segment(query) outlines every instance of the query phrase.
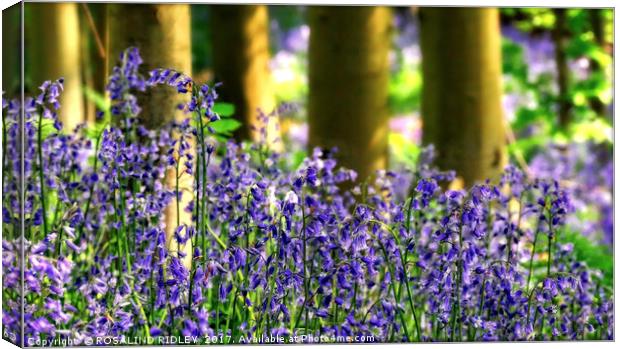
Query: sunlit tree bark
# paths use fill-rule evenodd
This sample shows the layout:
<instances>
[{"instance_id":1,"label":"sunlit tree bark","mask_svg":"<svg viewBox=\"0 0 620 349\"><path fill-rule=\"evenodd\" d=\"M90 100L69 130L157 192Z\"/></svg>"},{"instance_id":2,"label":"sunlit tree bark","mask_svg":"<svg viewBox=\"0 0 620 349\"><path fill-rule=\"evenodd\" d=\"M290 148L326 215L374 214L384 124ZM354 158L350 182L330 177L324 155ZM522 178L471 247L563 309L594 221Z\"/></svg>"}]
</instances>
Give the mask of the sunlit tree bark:
<instances>
[{"instance_id":1,"label":"sunlit tree bark","mask_svg":"<svg viewBox=\"0 0 620 349\"><path fill-rule=\"evenodd\" d=\"M387 92L389 73L388 51L390 47L391 13L390 8L376 6L372 7L309 7L309 22L311 30L309 49L309 95L308 108L310 149L317 146L327 150L337 146L341 164L358 172L360 180L387 166L388 113L387 106Z\"/></svg>"},{"instance_id":2,"label":"sunlit tree bark","mask_svg":"<svg viewBox=\"0 0 620 349\"><path fill-rule=\"evenodd\" d=\"M29 85L33 90L46 80L53 80L64 77L64 91L60 101L62 105L59 115L66 131L71 131L76 125L85 121L85 116L81 68L80 39L80 29L78 17L78 5L74 3L25 3L25 33L26 43L25 60L27 64L25 74L29 78Z\"/></svg>"},{"instance_id":3,"label":"sunlit tree bark","mask_svg":"<svg viewBox=\"0 0 620 349\"><path fill-rule=\"evenodd\" d=\"M155 5L137 4L108 4L109 29L110 41L108 57L109 58L108 69L112 68L117 61L120 53L129 46L137 46L144 61L143 70L146 77L153 68L172 68L191 76L191 48L190 11L188 5L159 4ZM184 114L176 109L176 105L185 98L178 95L174 88L161 87L152 90L140 99L142 110L141 116L145 124L154 128L170 121L175 117L182 118Z\"/></svg>"},{"instance_id":4,"label":"sunlit tree bark","mask_svg":"<svg viewBox=\"0 0 620 349\"><path fill-rule=\"evenodd\" d=\"M423 118L423 143L434 144L437 151L437 163L440 168L455 170L461 182L468 186L478 181L496 177L502 171L507 159L505 128L501 104L501 66L500 35L498 10L491 8L421 8L420 12L423 79L422 114Z\"/></svg>"},{"instance_id":5,"label":"sunlit tree bark","mask_svg":"<svg viewBox=\"0 0 620 349\"><path fill-rule=\"evenodd\" d=\"M108 63L108 68L113 67L120 53L126 48L132 46L138 47L144 62L144 74L155 68L171 68L191 76L191 52L190 9L189 5L165 4L150 5L144 4L108 4L109 38L109 50L107 57L112 61ZM176 108L179 103L186 101L187 97L180 96L174 88L165 86L158 86L139 98L142 109L140 117L147 127L156 128L175 119L182 120L187 116ZM183 173L178 186L183 193L178 213L176 199L171 203L166 212L166 230L168 247L170 251L182 250L186 255L183 263L187 266L191 265L192 251L191 240L179 247L174 237L177 223L191 225L191 214L183 210L192 199L193 185L193 177ZM170 171L167 176L170 187L176 188L176 171Z\"/></svg>"},{"instance_id":6,"label":"sunlit tree bark","mask_svg":"<svg viewBox=\"0 0 620 349\"><path fill-rule=\"evenodd\" d=\"M210 8L210 23L212 36L214 71L214 80L224 83L218 90L220 101L228 102L235 105L235 116L244 124L236 131L235 137L241 140L252 139L256 140L258 136L252 126L257 124L258 108L267 113L271 112L275 105L274 96L269 66L269 26L267 5L215 5ZM272 140L276 134L272 124L270 130Z\"/></svg>"}]
</instances>

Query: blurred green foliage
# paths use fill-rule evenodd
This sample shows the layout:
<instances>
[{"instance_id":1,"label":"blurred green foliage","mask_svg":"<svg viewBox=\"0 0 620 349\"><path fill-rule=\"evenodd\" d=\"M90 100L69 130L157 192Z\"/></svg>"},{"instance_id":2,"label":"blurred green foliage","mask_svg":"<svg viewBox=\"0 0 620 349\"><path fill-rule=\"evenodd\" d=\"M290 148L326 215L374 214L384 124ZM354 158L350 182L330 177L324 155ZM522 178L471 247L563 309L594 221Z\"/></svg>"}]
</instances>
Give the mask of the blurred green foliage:
<instances>
[{"instance_id":1,"label":"blurred green foliage","mask_svg":"<svg viewBox=\"0 0 620 349\"><path fill-rule=\"evenodd\" d=\"M305 23L305 6L292 6L270 5L269 8L269 13L270 17L277 21L281 29L286 31L294 28L300 25Z\"/></svg>"},{"instance_id":2,"label":"blurred green foliage","mask_svg":"<svg viewBox=\"0 0 620 349\"><path fill-rule=\"evenodd\" d=\"M281 65L280 71L272 71L272 76L274 83L274 88L275 98L277 103L287 103L294 102L303 105L308 94L307 69L307 54L304 52L299 52L295 53L285 54L282 57L275 57L277 64Z\"/></svg>"},{"instance_id":3,"label":"blurred green foliage","mask_svg":"<svg viewBox=\"0 0 620 349\"><path fill-rule=\"evenodd\" d=\"M501 12L503 16L514 19L515 26L522 31L529 32L542 29L552 29L555 19L551 10L547 8L502 8Z\"/></svg>"},{"instance_id":4,"label":"blurred green foliage","mask_svg":"<svg viewBox=\"0 0 620 349\"><path fill-rule=\"evenodd\" d=\"M398 69L391 74L388 89L388 104L390 111L393 115L404 114L420 110L421 104L421 99L422 77L420 64L405 61L402 52L397 50L396 53L399 61L397 65Z\"/></svg>"},{"instance_id":5,"label":"blurred green foliage","mask_svg":"<svg viewBox=\"0 0 620 349\"><path fill-rule=\"evenodd\" d=\"M558 239L560 243L565 244L569 243L573 245L573 256L576 260L585 262L590 268L598 270L602 273L602 281L604 285L611 287L613 286L613 279L614 261L612 252L605 246L595 243L590 239L579 232L571 231L566 229L558 235Z\"/></svg>"},{"instance_id":6,"label":"blurred green foliage","mask_svg":"<svg viewBox=\"0 0 620 349\"><path fill-rule=\"evenodd\" d=\"M408 169L415 169L421 149L421 147L411 140L406 138L402 133L390 132L388 141L390 152L390 161L403 166Z\"/></svg>"},{"instance_id":7,"label":"blurred green foliage","mask_svg":"<svg viewBox=\"0 0 620 349\"><path fill-rule=\"evenodd\" d=\"M530 65L542 62L526 62L524 47L508 38L504 37L502 45L503 70L505 75L504 86L506 94L515 94L522 97L522 102L517 107L511 125L517 139L509 148L511 153L520 152L528 159L539 149L551 142L563 144L569 141L612 142L611 114L597 115L592 106L592 101L597 99L605 106L610 105L612 97L611 68L612 59L605 46L601 46L601 37L596 38L593 17L593 9L568 9L567 13L568 39L566 55L571 65L568 95L571 105L572 124L566 129L560 128L557 118L557 106L559 98L553 68L533 76ZM503 20L534 39L554 29L555 17L553 9L533 8L510 9L506 8L501 11ZM603 30L604 42L612 44L613 11L609 9L599 10ZM586 71L580 74L574 70ZM574 69L578 65L582 66Z\"/></svg>"}]
</instances>

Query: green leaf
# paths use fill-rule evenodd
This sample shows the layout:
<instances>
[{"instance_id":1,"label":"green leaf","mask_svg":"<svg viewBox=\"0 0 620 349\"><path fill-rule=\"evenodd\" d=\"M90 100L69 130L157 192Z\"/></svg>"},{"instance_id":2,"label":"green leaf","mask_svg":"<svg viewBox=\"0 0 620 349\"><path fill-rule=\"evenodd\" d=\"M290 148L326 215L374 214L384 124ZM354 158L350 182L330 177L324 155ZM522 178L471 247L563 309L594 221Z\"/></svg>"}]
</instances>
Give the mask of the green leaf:
<instances>
[{"instance_id":1,"label":"green leaf","mask_svg":"<svg viewBox=\"0 0 620 349\"><path fill-rule=\"evenodd\" d=\"M298 169L300 165L304 162L303 161L307 156L307 152L304 150L299 150L295 152L294 152L291 157L291 168L294 169Z\"/></svg>"},{"instance_id":2,"label":"green leaf","mask_svg":"<svg viewBox=\"0 0 620 349\"><path fill-rule=\"evenodd\" d=\"M229 117L233 115L235 111L235 106L232 104L228 103L218 102L213 107L213 112L217 113L220 117Z\"/></svg>"},{"instance_id":3,"label":"green leaf","mask_svg":"<svg viewBox=\"0 0 620 349\"><path fill-rule=\"evenodd\" d=\"M45 119L45 117L42 121L41 126L41 133L42 139L47 139L50 135L55 134L60 132L54 127L54 120L50 119ZM37 127L38 125L38 120L37 122Z\"/></svg>"},{"instance_id":4,"label":"green leaf","mask_svg":"<svg viewBox=\"0 0 620 349\"><path fill-rule=\"evenodd\" d=\"M225 135L230 135L242 125L241 122L234 119L221 119L216 121L207 124L218 134Z\"/></svg>"}]
</instances>

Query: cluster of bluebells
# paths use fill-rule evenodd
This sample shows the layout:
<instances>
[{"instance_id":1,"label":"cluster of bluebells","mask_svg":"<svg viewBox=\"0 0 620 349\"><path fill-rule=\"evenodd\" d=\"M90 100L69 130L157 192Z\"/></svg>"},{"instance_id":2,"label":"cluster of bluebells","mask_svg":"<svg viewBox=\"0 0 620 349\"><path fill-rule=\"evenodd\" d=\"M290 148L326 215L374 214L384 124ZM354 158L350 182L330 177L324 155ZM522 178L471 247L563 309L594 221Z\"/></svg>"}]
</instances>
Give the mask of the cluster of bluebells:
<instances>
[{"instance_id":1,"label":"cluster of bluebells","mask_svg":"<svg viewBox=\"0 0 620 349\"><path fill-rule=\"evenodd\" d=\"M608 143L570 143L565 146L551 145L536 155L530 162L530 170L534 176L546 178L557 178L570 193L577 213L568 219L567 223L569 227L590 237L594 240L610 247L613 246L613 164L612 149Z\"/></svg>"},{"instance_id":2,"label":"cluster of bluebells","mask_svg":"<svg viewBox=\"0 0 620 349\"><path fill-rule=\"evenodd\" d=\"M136 95L134 95L135 91L145 91L147 86L145 81L139 73L139 68L143 61L136 47L123 51L120 55L119 59L121 64L114 67L112 74L109 78L106 88L112 101L111 113L118 117L122 115L138 115L141 110L138 104Z\"/></svg>"},{"instance_id":3,"label":"cluster of bluebells","mask_svg":"<svg viewBox=\"0 0 620 349\"><path fill-rule=\"evenodd\" d=\"M359 181L354 171L338 167L336 159L317 149L297 167L290 169L283 155L259 146L217 141L206 131L218 118L212 109L217 95L212 87L194 85L188 77L174 71L156 70L144 81L135 70L140 61L137 51L128 50L114 72L109 89L121 87L122 93L111 93L113 106L128 106L134 102L132 92L167 84L192 97L180 108L188 112L187 120L149 131L140 124L139 108L121 107L111 114L120 121L91 132L79 127L73 134L46 129L45 117L55 120L53 97L62 81L43 85L43 96L26 102L25 133L17 132L20 104L14 101L3 103L5 155L3 187L3 324L15 341L32 346L31 338L70 338L77 345L93 337L144 337L166 335L196 336L198 344L213 336L225 336L232 342L254 337L317 333L326 338L364 336L377 342L438 341L614 339L612 292L601 283L601 275L573 257L571 244L561 244L557 238L574 208L567 191L554 180L528 180L518 168L508 167L499 184L481 183L466 191L443 190L441 185L455 176L432 168L433 148L425 150L414 173L378 172L372 181ZM192 197L182 209L192 218L173 223L165 219L183 194ZM193 187L183 191L172 183L184 176L193 177ZM21 137L25 138L24 163L19 165ZM20 165L25 167L24 192L20 192ZM20 332L22 298L24 302L24 333ZM21 245L25 254L21 279ZM26 221L21 227L20 212Z\"/></svg>"}]
</instances>

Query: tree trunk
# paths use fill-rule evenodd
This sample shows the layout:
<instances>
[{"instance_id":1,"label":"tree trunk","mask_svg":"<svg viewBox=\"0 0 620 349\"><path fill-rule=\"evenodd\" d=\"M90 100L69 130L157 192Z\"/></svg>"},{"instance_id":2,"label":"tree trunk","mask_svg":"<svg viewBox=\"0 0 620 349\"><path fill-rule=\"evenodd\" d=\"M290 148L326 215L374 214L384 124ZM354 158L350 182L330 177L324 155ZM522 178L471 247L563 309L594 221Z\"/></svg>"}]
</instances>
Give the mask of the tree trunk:
<instances>
[{"instance_id":1,"label":"tree trunk","mask_svg":"<svg viewBox=\"0 0 620 349\"><path fill-rule=\"evenodd\" d=\"M604 50L606 49L605 32L604 34L605 22L603 16L603 9L589 9L588 11L590 15L590 22L596 43ZM606 105L598 96L592 96L589 101L591 107L597 115L604 117L606 114ZM593 74L603 74L603 70L597 60L593 59L590 59L590 69Z\"/></svg>"},{"instance_id":2,"label":"tree trunk","mask_svg":"<svg viewBox=\"0 0 620 349\"><path fill-rule=\"evenodd\" d=\"M106 57L106 35L107 17L106 4L86 3L79 3L80 23L81 30L84 34L81 39L81 50L83 59L82 70L84 84L91 90L102 96L105 95L105 87L107 80ZM97 109L95 104L85 96L86 120L90 123L94 123Z\"/></svg>"},{"instance_id":3,"label":"tree trunk","mask_svg":"<svg viewBox=\"0 0 620 349\"><path fill-rule=\"evenodd\" d=\"M116 4L108 4L109 37L108 70L115 65L121 52L128 47L133 46L138 47L144 62L144 75L148 78L148 72L155 68L171 68L191 76L191 56L190 11L189 5L165 4ZM142 109L140 117L145 126L154 129L173 120L182 120L187 116L177 109L178 104L187 101L187 97L177 93L176 89L168 86L158 86L139 96L139 102ZM181 212L177 212L176 200L173 200L166 211L166 226L167 244L170 251L182 250L187 256L182 261L188 268L191 264L192 252L191 239L185 244L179 247L174 237L174 233L177 227L177 218L181 225L186 224L191 227L191 214L183 210L193 198L188 194L193 193L193 177L184 173L180 180L180 190L184 192L180 204ZM167 180L170 187L175 188L175 173L171 170L167 175Z\"/></svg>"},{"instance_id":4,"label":"tree trunk","mask_svg":"<svg viewBox=\"0 0 620 349\"><path fill-rule=\"evenodd\" d=\"M18 98L21 93L21 45L22 41L21 28L21 15L22 5L19 3L2 11L2 90L6 95L5 97L10 99L14 98Z\"/></svg>"},{"instance_id":5,"label":"tree trunk","mask_svg":"<svg viewBox=\"0 0 620 349\"><path fill-rule=\"evenodd\" d=\"M236 118L243 123L234 135L238 140L258 140L258 134L252 127L257 124L258 108L267 113L271 112L275 104L269 66L269 30L268 11L266 5L215 5L210 7L210 19L212 38L214 73L215 81L224 83L218 90L219 100L234 104ZM274 129L272 124L270 130L273 138Z\"/></svg>"},{"instance_id":6,"label":"tree trunk","mask_svg":"<svg viewBox=\"0 0 620 349\"><path fill-rule=\"evenodd\" d=\"M552 33L555 46L555 58L557 75L558 95L558 123L563 129L567 128L570 122L571 104L570 98L568 94L569 84L569 70L566 53L566 50L568 38L568 30L566 20L566 9L557 8L553 10L555 17L555 24Z\"/></svg>"},{"instance_id":7,"label":"tree trunk","mask_svg":"<svg viewBox=\"0 0 620 349\"><path fill-rule=\"evenodd\" d=\"M387 167L388 116L387 101L389 70L388 52L391 44L391 13L389 8L376 6L370 7L317 7L309 7L309 23L311 30L309 49L309 100L308 104L309 138L309 148L320 147L328 151L333 147L338 147L337 157L342 165L357 171L359 179L363 181L377 170Z\"/></svg>"},{"instance_id":8,"label":"tree trunk","mask_svg":"<svg viewBox=\"0 0 620 349\"><path fill-rule=\"evenodd\" d=\"M191 47L190 14L189 5L159 4L155 5L141 4L108 4L109 32L110 38L108 58L108 70L112 68L118 61L120 53L127 48L133 46L138 47L143 61L142 73L148 78L148 72L155 68L169 68L177 70L191 76ZM183 113L177 110L176 106L185 100L185 96L180 96L173 87L161 86L150 90L139 99L142 110L141 117L145 125L152 128L156 128L176 118L184 118Z\"/></svg>"},{"instance_id":9,"label":"tree trunk","mask_svg":"<svg viewBox=\"0 0 620 349\"><path fill-rule=\"evenodd\" d=\"M505 127L501 104L501 60L499 18L497 9L487 8L424 8L420 10L423 81L422 104L423 128L423 144L435 144L437 152L437 165L443 170L455 170L459 181L468 186L488 178L495 179L502 170L507 161Z\"/></svg>"},{"instance_id":10,"label":"tree trunk","mask_svg":"<svg viewBox=\"0 0 620 349\"><path fill-rule=\"evenodd\" d=\"M59 114L59 118L63 123L65 131L70 132L79 124L85 121L85 116L81 70L80 37L80 30L78 16L78 5L74 3L25 3L26 17L25 33L27 49L25 53L25 60L27 64L27 71L25 75L30 77L30 86L33 91L46 80L55 80L59 78L64 78L64 91L60 100L62 107Z\"/></svg>"}]
</instances>

